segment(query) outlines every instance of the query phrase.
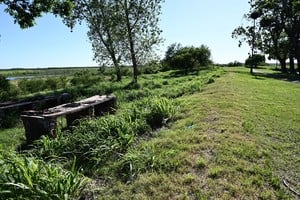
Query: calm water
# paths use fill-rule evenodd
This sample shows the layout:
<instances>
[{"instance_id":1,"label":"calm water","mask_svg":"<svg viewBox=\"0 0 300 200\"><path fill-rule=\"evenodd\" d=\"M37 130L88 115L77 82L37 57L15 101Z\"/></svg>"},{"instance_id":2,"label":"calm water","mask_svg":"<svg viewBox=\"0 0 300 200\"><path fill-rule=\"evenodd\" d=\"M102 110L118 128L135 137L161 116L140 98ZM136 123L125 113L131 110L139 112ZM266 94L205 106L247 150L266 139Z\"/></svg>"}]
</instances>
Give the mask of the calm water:
<instances>
[{"instance_id":1,"label":"calm water","mask_svg":"<svg viewBox=\"0 0 300 200\"><path fill-rule=\"evenodd\" d=\"M16 77L11 76L13 77L7 77L6 80L10 80L10 81L22 79L27 79L38 78L38 76L14 76Z\"/></svg>"}]
</instances>

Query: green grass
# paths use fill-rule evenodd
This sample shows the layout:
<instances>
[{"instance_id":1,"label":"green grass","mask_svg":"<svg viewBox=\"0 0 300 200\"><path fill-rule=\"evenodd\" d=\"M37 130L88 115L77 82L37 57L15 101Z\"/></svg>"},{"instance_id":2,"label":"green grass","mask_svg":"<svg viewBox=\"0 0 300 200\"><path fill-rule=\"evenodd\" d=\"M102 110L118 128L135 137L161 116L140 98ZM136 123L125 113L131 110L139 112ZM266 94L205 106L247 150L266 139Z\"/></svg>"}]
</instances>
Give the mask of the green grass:
<instances>
[{"instance_id":1,"label":"green grass","mask_svg":"<svg viewBox=\"0 0 300 200\"><path fill-rule=\"evenodd\" d=\"M77 86L69 87L63 91L65 92L69 92L74 100L92 96L92 95L107 94L114 93L117 97L118 102L117 102L120 109L127 106L130 103L134 103L144 98L147 98L153 96L160 96L168 98L175 98L184 95L190 94L201 91L204 87L211 79L216 78L223 72L217 69L202 70L198 73L194 73L184 76L183 76L177 71L172 71L162 72L157 74L143 75L139 76L139 84L135 87L130 86L131 78L125 76L121 83L107 80L102 80L89 86ZM11 140L11 138L6 138L7 132L11 135L15 134L18 139L24 137L24 133L22 133L20 129L15 129L13 128L8 130L0 130L0 143L4 146L19 145L19 140Z\"/></svg>"},{"instance_id":2,"label":"green grass","mask_svg":"<svg viewBox=\"0 0 300 200\"><path fill-rule=\"evenodd\" d=\"M19 155L12 151L2 151L1 149L0 154L0 193L1 199L47 199L51 200L56 199L58 200L63 199L76 199L81 193L90 180L84 177L74 170L74 166L70 171L63 170L60 166L54 165L32 157L28 155Z\"/></svg>"},{"instance_id":3,"label":"green grass","mask_svg":"<svg viewBox=\"0 0 300 200\"><path fill-rule=\"evenodd\" d=\"M15 128L5 129L0 130L0 142L1 140L0 146L0 150L1 148L6 149L14 148L18 145L22 143L21 142L25 140L25 131L22 125L17 125L19 126Z\"/></svg>"},{"instance_id":4,"label":"green grass","mask_svg":"<svg viewBox=\"0 0 300 200\"><path fill-rule=\"evenodd\" d=\"M76 72L78 72L82 70L88 70L94 72L98 72L96 71L100 68L98 67L69 67L65 68L36 68L28 69L24 68L14 69L10 69L0 70L0 72L2 75L15 77L32 76L40 76L38 77L45 76L57 76L55 75L61 76L65 76L72 75Z\"/></svg>"},{"instance_id":5,"label":"green grass","mask_svg":"<svg viewBox=\"0 0 300 200\"><path fill-rule=\"evenodd\" d=\"M179 101L182 108L181 119L172 124L171 129L164 129L157 133L153 139L144 141L129 151L125 158L135 158L140 161L136 165L141 171L135 175L135 179L125 182L120 181L117 177L110 180L106 186L101 187L101 199L221 199L294 199L293 195L282 183L283 179L287 179L292 183L292 187L299 191L300 169L300 113L299 109L300 103L300 84L275 79L262 75L250 76L247 69L241 68L226 69L227 73L205 88L203 92L182 96ZM134 162L130 166L134 169Z\"/></svg>"},{"instance_id":6,"label":"green grass","mask_svg":"<svg viewBox=\"0 0 300 200\"><path fill-rule=\"evenodd\" d=\"M128 199L291 199L295 198L288 188L284 187L283 180L287 180L295 190L300 191L300 110L300 84L281 80L284 77L269 69L259 69L261 73L251 76L246 68L224 68L225 72L219 69L206 70L184 76L175 71L164 72L150 75L141 75L138 85L129 85L130 79L124 79L123 83L109 82L98 83L88 88L74 88L80 97L96 94L105 91L113 91L118 97L119 110L116 116L88 122L83 122L69 139L71 143L62 138L51 141L44 139L45 151L39 153L48 160L58 160L65 155L69 159L76 159L80 160L78 167L83 168L87 175L93 180L86 190L90 192L94 199ZM175 111L173 106L169 106L169 102L174 102L177 111L175 116L168 121L169 116L174 116ZM169 123L161 123L162 119ZM159 96L166 99L159 100ZM148 132L151 127L153 132Z\"/></svg>"}]
</instances>

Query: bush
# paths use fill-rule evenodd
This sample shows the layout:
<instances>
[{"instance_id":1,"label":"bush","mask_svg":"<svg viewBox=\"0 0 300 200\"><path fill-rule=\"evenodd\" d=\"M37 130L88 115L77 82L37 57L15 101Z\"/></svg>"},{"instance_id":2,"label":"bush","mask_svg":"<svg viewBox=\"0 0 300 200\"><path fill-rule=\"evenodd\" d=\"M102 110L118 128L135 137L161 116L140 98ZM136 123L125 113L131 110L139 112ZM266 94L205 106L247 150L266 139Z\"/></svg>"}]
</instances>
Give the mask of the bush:
<instances>
[{"instance_id":1,"label":"bush","mask_svg":"<svg viewBox=\"0 0 300 200\"><path fill-rule=\"evenodd\" d=\"M22 92L26 94L27 93L34 93L42 91L44 88L44 80L40 79L23 79L18 82L18 86Z\"/></svg>"},{"instance_id":2,"label":"bush","mask_svg":"<svg viewBox=\"0 0 300 200\"><path fill-rule=\"evenodd\" d=\"M181 47L180 45L174 44L170 46L169 45L164 61L164 68L177 69L184 70L186 74L189 71L196 70L194 69L198 70L202 67L207 66L212 63L211 59L210 61L211 53L208 47L204 45L202 45L199 47Z\"/></svg>"},{"instance_id":3,"label":"bush","mask_svg":"<svg viewBox=\"0 0 300 200\"><path fill-rule=\"evenodd\" d=\"M99 80L97 76L93 76L93 75L90 71L86 70L82 70L80 71L75 73L73 78L72 78L70 82L71 82L71 84L75 86L78 85L90 85L97 82Z\"/></svg>"},{"instance_id":4,"label":"bush","mask_svg":"<svg viewBox=\"0 0 300 200\"><path fill-rule=\"evenodd\" d=\"M145 99L141 100L137 102L129 109L128 108L129 112L131 109L130 115L133 119L140 118L144 119L150 127L154 129L160 127L170 121L174 120L176 112L176 108L174 102L171 100L167 98L163 97L157 97L153 96L155 97L149 97Z\"/></svg>"},{"instance_id":5,"label":"bush","mask_svg":"<svg viewBox=\"0 0 300 200\"><path fill-rule=\"evenodd\" d=\"M229 67L236 67L243 66L243 63L242 63L238 61L233 61L235 62L230 62L226 65Z\"/></svg>"},{"instance_id":6,"label":"bush","mask_svg":"<svg viewBox=\"0 0 300 200\"><path fill-rule=\"evenodd\" d=\"M154 74L159 72L160 70L161 72L162 67L161 63L158 61L152 61L146 64L142 67L140 69L141 73L144 74Z\"/></svg>"},{"instance_id":7,"label":"bush","mask_svg":"<svg viewBox=\"0 0 300 200\"><path fill-rule=\"evenodd\" d=\"M0 90L4 91L8 91L9 89L9 82L6 78L6 77L0 74Z\"/></svg>"},{"instance_id":8,"label":"bush","mask_svg":"<svg viewBox=\"0 0 300 200\"><path fill-rule=\"evenodd\" d=\"M256 67L260 65L264 65L265 61L265 57L264 55L256 54L252 56L249 56L245 61L245 66L250 67L252 67L250 66Z\"/></svg>"},{"instance_id":9,"label":"bush","mask_svg":"<svg viewBox=\"0 0 300 200\"><path fill-rule=\"evenodd\" d=\"M9 100L13 97L15 97L19 94L19 90L18 89L15 85L11 84L10 84L9 80L6 79L6 77L0 74L0 100L1 102Z\"/></svg>"},{"instance_id":10,"label":"bush","mask_svg":"<svg viewBox=\"0 0 300 200\"><path fill-rule=\"evenodd\" d=\"M44 85L43 89L46 90L44 89L56 90L58 88L59 80L55 78L48 78L44 81Z\"/></svg>"},{"instance_id":11,"label":"bush","mask_svg":"<svg viewBox=\"0 0 300 200\"><path fill-rule=\"evenodd\" d=\"M11 109L9 110L4 113L3 112L3 116L0 116L0 129L5 128L11 128L15 126L17 125L15 124L18 124L20 120L19 115L19 114L18 110L14 109Z\"/></svg>"}]
</instances>

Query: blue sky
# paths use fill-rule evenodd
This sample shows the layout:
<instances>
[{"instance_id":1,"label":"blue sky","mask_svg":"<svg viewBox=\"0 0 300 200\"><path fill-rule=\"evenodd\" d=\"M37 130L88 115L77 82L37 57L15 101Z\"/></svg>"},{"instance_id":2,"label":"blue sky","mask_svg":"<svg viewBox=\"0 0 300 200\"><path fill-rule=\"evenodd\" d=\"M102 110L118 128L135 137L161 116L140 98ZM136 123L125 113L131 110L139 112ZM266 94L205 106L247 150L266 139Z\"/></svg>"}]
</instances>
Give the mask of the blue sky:
<instances>
[{"instance_id":1,"label":"blue sky","mask_svg":"<svg viewBox=\"0 0 300 200\"><path fill-rule=\"evenodd\" d=\"M226 63L237 60L243 62L248 55L249 48L246 44L240 48L237 46L238 42L230 37L233 29L245 22L243 15L250 9L247 0L228 0L224 1L216 0L166 0L163 5L160 26L163 31L162 35L164 42L160 47L159 54L163 56L167 46L175 42L180 43L184 46L188 45L199 46L203 44L209 47L212 53L212 58L215 63ZM22 30L14 23L12 18L3 11L4 6L0 4L0 68L33 67L33 68L52 67L85 66L95 66L98 64L93 61L93 54L90 44L86 35L87 31L87 27L83 25L75 27L72 33L59 19L51 15L45 15L36 21L37 25L33 28Z\"/></svg>"}]
</instances>

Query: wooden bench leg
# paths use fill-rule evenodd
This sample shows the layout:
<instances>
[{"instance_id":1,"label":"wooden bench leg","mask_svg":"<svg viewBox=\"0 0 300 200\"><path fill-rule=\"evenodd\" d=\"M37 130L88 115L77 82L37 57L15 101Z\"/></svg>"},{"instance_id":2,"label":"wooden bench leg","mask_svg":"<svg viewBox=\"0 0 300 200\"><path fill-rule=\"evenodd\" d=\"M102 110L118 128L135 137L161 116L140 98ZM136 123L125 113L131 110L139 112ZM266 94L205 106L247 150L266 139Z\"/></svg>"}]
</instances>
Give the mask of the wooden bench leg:
<instances>
[{"instance_id":1,"label":"wooden bench leg","mask_svg":"<svg viewBox=\"0 0 300 200\"><path fill-rule=\"evenodd\" d=\"M68 114L66 116L67 125L68 127L73 126L77 124L76 120L88 117L92 117L93 115L93 111L92 107L88 107L90 108L87 108L83 110L76 112Z\"/></svg>"},{"instance_id":2,"label":"wooden bench leg","mask_svg":"<svg viewBox=\"0 0 300 200\"><path fill-rule=\"evenodd\" d=\"M115 110L117 106L116 105L116 97L113 97L107 101L94 106L94 116L97 117L102 116L108 113L113 113Z\"/></svg>"},{"instance_id":3,"label":"wooden bench leg","mask_svg":"<svg viewBox=\"0 0 300 200\"><path fill-rule=\"evenodd\" d=\"M56 133L56 118L46 118L38 116L33 116L21 115L21 116L25 130L26 139L28 143L30 143L38 139L43 135L47 135L53 137L55 137Z\"/></svg>"}]
</instances>

